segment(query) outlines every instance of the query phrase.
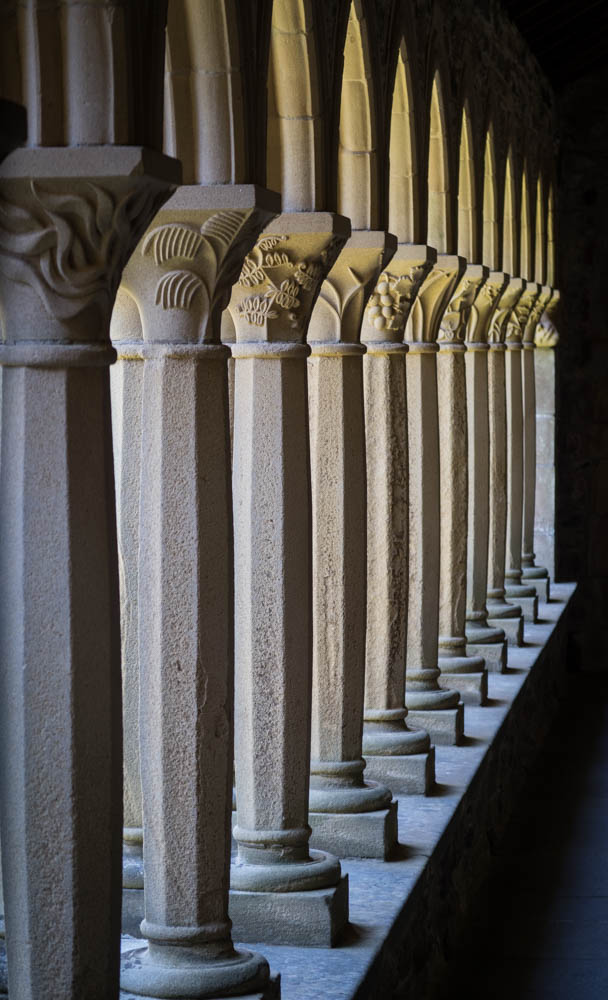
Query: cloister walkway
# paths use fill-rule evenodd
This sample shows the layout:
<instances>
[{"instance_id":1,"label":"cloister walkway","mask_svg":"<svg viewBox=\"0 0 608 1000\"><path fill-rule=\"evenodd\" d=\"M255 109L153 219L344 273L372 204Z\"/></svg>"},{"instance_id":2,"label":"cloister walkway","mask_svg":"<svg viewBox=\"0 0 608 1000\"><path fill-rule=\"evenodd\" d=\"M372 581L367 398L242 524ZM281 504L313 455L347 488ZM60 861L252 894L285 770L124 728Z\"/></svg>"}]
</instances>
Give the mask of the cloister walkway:
<instances>
[{"instance_id":1,"label":"cloister walkway","mask_svg":"<svg viewBox=\"0 0 608 1000\"><path fill-rule=\"evenodd\" d=\"M525 794L521 797L497 854L491 875L478 899L466 946L453 960L436 1000L456 996L497 1000L603 1000L608 994L608 676L583 670L568 676L568 692L546 745L531 772Z\"/></svg>"}]
</instances>

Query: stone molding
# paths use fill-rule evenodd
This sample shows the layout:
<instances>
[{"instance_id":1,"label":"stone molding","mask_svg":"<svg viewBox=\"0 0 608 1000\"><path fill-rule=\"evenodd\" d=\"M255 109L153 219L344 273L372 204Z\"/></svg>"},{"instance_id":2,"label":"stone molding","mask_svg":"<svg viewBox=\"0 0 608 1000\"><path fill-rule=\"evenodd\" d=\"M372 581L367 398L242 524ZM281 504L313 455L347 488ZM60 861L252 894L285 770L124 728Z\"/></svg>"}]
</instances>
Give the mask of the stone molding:
<instances>
[{"instance_id":1,"label":"stone molding","mask_svg":"<svg viewBox=\"0 0 608 1000\"><path fill-rule=\"evenodd\" d=\"M555 348L559 341L559 334L555 323L555 319L558 313L561 295L559 290L553 288L552 295L545 308L544 313L540 316L539 321L534 333L534 343L537 348L548 349Z\"/></svg>"},{"instance_id":2,"label":"stone molding","mask_svg":"<svg viewBox=\"0 0 608 1000\"><path fill-rule=\"evenodd\" d=\"M472 305L466 328L465 339L468 349L482 347L487 345L490 327L494 316L501 302L504 293L509 284L510 276L504 272L496 271L491 271L481 288Z\"/></svg>"},{"instance_id":3,"label":"stone molding","mask_svg":"<svg viewBox=\"0 0 608 1000\"><path fill-rule=\"evenodd\" d=\"M384 344L402 344L407 322L414 302L422 284L436 261L436 250L425 245L404 244L399 243L389 266L380 276L365 312L361 330L361 340L371 349L377 350L375 345Z\"/></svg>"},{"instance_id":4,"label":"stone molding","mask_svg":"<svg viewBox=\"0 0 608 1000\"><path fill-rule=\"evenodd\" d=\"M417 345L436 345L442 319L457 284L464 274L467 264L465 258L456 255L438 254L436 262L422 283L413 304L407 321L404 340L410 346L410 350Z\"/></svg>"},{"instance_id":5,"label":"stone molding","mask_svg":"<svg viewBox=\"0 0 608 1000\"><path fill-rule=\"evenodd\" d=\"M482 265L474 265L468 264L464 273L457 285L450 301L441 319L437 341L441 347L464 344L468 328L471 324L474 305L486 284L490 270ZM488 295L491 305L493 292Z\"/></svg>"},{"instance_id":6,"label":"stone molding","mask_svg":"<svg viewBox=\"0 0 608 1000\"><path fill-rule=\"evenodd\" d=\"M513 310L521 298L526 287L526 281L518 277L511 277L503 292L498 306L492 318L488 333L488 342L491 347L504 347L507 334L507 327Z\"/></svg>"}]
</instances>

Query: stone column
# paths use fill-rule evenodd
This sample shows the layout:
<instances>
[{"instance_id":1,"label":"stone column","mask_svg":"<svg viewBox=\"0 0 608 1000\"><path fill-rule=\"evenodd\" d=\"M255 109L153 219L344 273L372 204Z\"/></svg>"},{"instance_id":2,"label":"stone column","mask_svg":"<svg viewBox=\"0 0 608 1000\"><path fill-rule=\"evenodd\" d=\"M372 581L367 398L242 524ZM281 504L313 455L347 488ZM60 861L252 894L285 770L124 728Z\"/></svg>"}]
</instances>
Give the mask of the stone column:
<instances>
[{"instance_id":1,"label":"stone column","mask_svg":"<svg viewBox=\"0 0 608 1000\"><path fill-rule=\"evenodd\" d=\"M468 264L441 319L438 337L439 352L437 362L440 467L440 578L439 601L439 687L449 689L457 688L464 703L483 705L487 700L487 672L483 656L467 654L465 628L467 567L468 491L468 435L464 337L473 305L490 272L485 266Z\"/></svg>"},{"instance_id":2,"label":"stone column","mask_svg":"<svg viewBox=\"0 0 608 1000\"><path fill-rule=\"evenodd\" d=\"M74 148L29 148L12 153L0 167L0 298L4 324L0 358L3 367L0 576L0 808L10 992L15 999L102 1000L117 996L120 940L122 770L119 606L109 381L108 366L116 357L109 340L110 314L123 267L143 230L180 178L179 164L157 153L132 147L99 146Z\"/></svg>"},{"instance_id":3,"label":"stone column","mask_svg":"<svg viewBox=\"0 0 608 1000\"><path fill-rule=\"evenodd\" d=\"M362 360L365 349L359 341L363 311L383 265L396 250L396 238L382 232L354 231L323 284L309 324L308 396L311 458L313 647L310 809L311 845L340 855L387 858L397 842L397 809L387 786L363 779L365 764L362 754L366 619L366 479Z\"/></svg>"},{"instance_id":4,"label":"stone column","mask_svg":"<svg viewBox=\"0 0 608 1000\"><path fill-rule=\"evenodd\" d=\"M488 334L491 322L509 281L509 276L502 272L491 272L472 306L466 328L465 341L467 349L465 355L468 439L468 481L467 601L466 621L467 653L483 655L488 671L503 672L506 667L506 638L503 629L489 627L486 601L488 569L489 511L489 457L488 380Z\"/></svg>"},{"instance_id":5,"label":"stone column","mask_svg":"<svg viewBox=\"0 0 608 1000\"><path fill-rule=\"evenodd\" d=\"M457 744L463 736L463 708L458 691L440 689L438 655L440 544L440 483L437 373L437 340L440 322L466 266L464 258L439 254L436 264L422 285L410 312L405 331L405 340L409 348L406 364L408 411L409 479L409 585L407 651L406 660L408 700L411 722L426 729L434 743Z\"/></svg>"},{"instance_id":6,"label":"stone column","mask_svg":"<svg viewBox=\"0 0 608 1000\"><path fill-rule=\"evenodd\" d=\"M143 320L142 446L139 566L139 697L145 888L145 916L140 929L148 944L123 954L121 977L122 991L143 996L192 998L229 996L266 990L269 968L262 956L233 949L228 912L233 731L233 579L227 362L230 349L220 344L220 317L245 256L260 230L279 210L278 195L250 186L183 186L167 203L141 241L123 275L123 288L136 300Z\"/></svg>"},{"instance_id":7,"label":"stone column","mask_svg":"<svg viewBox=\"0 0 608 1000\"><path fill-rule=\"evenodd\" d=\"M282 214L265 232L247 258L229 304L236 330L233 480L235 567L236 786L237 820L234 832L239 854L232 868L231 914L238 939L326 945L333 943L348 919L347 886L336 857L309 848L310 827L308 823L312 667L310 466L308 440L307 358L311 350L304 341L319 290L350 233L349 222L341 216L315 212Z\"/></svg>"},{"instance_id":8,"label":"stone column","mask_svg":"<svg viewBox=\"0 0 608 1000\"><path fill-rule=\"evenodd\" d=\"M555 349L560 337L555 324L561 292L555 290L535 333L536 350L535 355L536 433L537 467L535 507L535 546L540 562L547 567L550 577L555 578L555 369Z\"/></svg>"},{"instance_id":9,"label":"stone column","mask_svg":"<svg viewBox=\"0 0 608 1000\"><path fill-rule=\"evenodd\" d=\"M549 602L550 596L550 583L547 567L536 565L534 547L535 507L535 497L537 474L536 435L535 347L535 336L540 317L544 314L552 295L552 288L544 286L531 312L523 333L522 378L524 435L523 531L522 554L522 583L535 588L539 601Z\"/></svg>"},{"instance_id":10,"label":"stone column","mask_svg":"<svg viewBox=\"0 0 608 1000\"><path fill-rule=\"evenodd\" d=\"M507 505L507 428L505 374L505 342L507 323L525 288L525 280L512 277L500 300L500 305L492 320L488 337L490 350L488 356L488 400L490 455L489 500L488 588L487 597L488 619L489 626L503 628L510 644L523 645L523 620L521 607L505 600L505 568Z\"/></svg>"},{"instance_id":11,"label":"stone column","mask_svg":"<svg viewBox=\"0 0 608 1000\"><path fill-rule=\"evenodd\" d=\"M542 287L535 283L528 283L507 324L506 335L506 397L507 419L507 518L505 580L505 591L507 599L512 599L521 607L525 621L536 622L539 601L535 588L522 584L521 555L522 551L524 444L522 377L523 334Z\"/></svg>"},{"instance_id":12,"label":"stone column","mask_svg":"<svg viewBox=\"0 0 608 1000\"><path fill-rule=\"evenodd\" d=\"M424 794L430 791L435 782L434 751L427 732L408 728L405 685L408 579L408 490L407 411L404 331L409 312L423 280L437 258L434 250L426 246L414 247L400 244L389 268L380 277L365 313L361 335L367 349L363 359L367 482L367 588L365 694L363 746L369 776L387 783L394 792Z\"/></svg>"},{"instance_id":13,"label":"stone column","mask_svg":"<svg viewBox=\"0 0 608 1000\"><path fill-rule=\"evenodd\" d=\"M110 373L116 498L121 624L121 655L123 698L123 888L122 931L139 937L139 927L143 914L143 831L139 739L138 581L142 385L143 379L142 330L138 307L131 295L121 286L118 292L112 316L110 335L117 352L117 360Z\"/></svg>"}]
</instances>

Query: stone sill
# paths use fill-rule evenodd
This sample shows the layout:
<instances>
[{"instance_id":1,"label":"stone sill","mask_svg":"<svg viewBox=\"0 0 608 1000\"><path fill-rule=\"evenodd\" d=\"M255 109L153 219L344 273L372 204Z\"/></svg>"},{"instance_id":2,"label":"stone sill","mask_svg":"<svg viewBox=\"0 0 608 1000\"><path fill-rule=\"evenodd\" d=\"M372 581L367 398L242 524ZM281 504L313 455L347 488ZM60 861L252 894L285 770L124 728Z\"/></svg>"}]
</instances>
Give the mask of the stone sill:
<instances>
[{"instance_id":1,"label":"stone sill","mask_svg":"<svg viewBox=\"0 0 608 1000\"><path fill-rule=\"evenodd\" d=\"M460 747L436 747L437 788L433 796L410 796L398 798L399 848L393 861L346 859L341 866L349 875L351 927L341 946L331 949L270 945L265 942L243 948L257 948L267 957L273 973L281 973L281 1000L386 1000L390 997L425 996L433 981L440 977L444 959L456 945L468 903L488 868L492 851L509 816L511 805L548 727L556 707L566 667L567 609L575 590L575 584L551 584L552 601L539 607L539 624L525 626L526 645L521 648L509 647L509 666L507 674L489 674L489 702L486 707L465 707L465 744ZM123 949L134 944L133 938L123 937Z\"/></svg>"},{"instance_id":2,"label":"stone sill","mask_svg":"<svg viewBox=\"0 0 608 1000\"><path fill-rule=\"evenodd\" d=\"M349 874L351 931L341 947L329 949L258 945L274 971L281 974L281 1000L368 1000L409 995L426 996L425 992L410 992L439 975L442 957L456 939L458 918L463 916L465 899L482 879L491 851L491 843L508 817L510 804L525 773L526 758L530 761L551 720L565 666L566 610L576 586L552 583L552 602L540 606L538 624L525 626L526 646L509 649L509 673L489 675L489 704L485 707L465 706L465 746L436 748L437 791L432 797L410 796L399 798L399 855L394 861L346 860L341 867Z\"/></svg>"}]
</instances>

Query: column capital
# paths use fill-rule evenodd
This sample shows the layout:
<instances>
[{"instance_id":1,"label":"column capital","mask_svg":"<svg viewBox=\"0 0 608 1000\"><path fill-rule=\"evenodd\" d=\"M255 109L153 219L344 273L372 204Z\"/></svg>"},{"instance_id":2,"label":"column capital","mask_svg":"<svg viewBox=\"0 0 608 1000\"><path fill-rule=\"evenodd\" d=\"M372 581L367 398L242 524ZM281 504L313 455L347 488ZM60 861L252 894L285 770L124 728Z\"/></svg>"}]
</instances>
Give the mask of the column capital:
<instances>
[{"instance_id":1,"label":"column capital","mask_svg":"<svg viewBox=\"0 0 608 1000\"><path fill-rule=\"evenodd\" d=\"M465 341L469 349L487 348L488 335L491 322L510 280L510 276L506 272L496 271L490 271L487 280L483 283L471 309L466 328Z\"/></svg>"},{"instance_id":2,"label":"column capital","mask_svg":"<svg viewBox=\"0 0 608 1000\"><path fill-rule=\"evenodd\" d=\"M535 340L535 332L541 317L545 310L552 296L552 288L549 286L541 286L539 294L529 313L528 319L523 330L523 339L524 347L534 348Z\"/></svg>"},{"instance_id":3,"label":"column capital","mask_svg":"<svg viewBox=\"0 0 608 1000\"><path fill-rule=\"evenodd\" d=\"M390 263L390 268L386 268L379 278L366 310L361 329L361 341L368 346L368 350L377 345L402 345L406 324L413 304L421 286L437 259L435 248L422 245L399 243Z\"/></svg>"},{"instance_id":4,"label":"column capital","mask_svg":"<svg viewBox=\"0 0 608 1000\"><path fill-rule=\"evenodd\" d=\"M516 349L521 348L525 331L533 309L541 292L541 285L535 282L527 282L524 290L516 305L514 306L506 323L506 330L505 341L508 347Z\"/></svg>"},{"instance_id":5,"label":"column capital","mask_svg":"<svg viewBox=\"0 0 608 1000\"><path fill-rule=\"evenodd\" d=\"M437 339L440 347L448 349L457 346L464 348L465 335L472 315L473 306L486 282L489 275L489 268L482 265L468 264L462 276L458 282L441 320Z\"/></svg>"},{"instance_id":6,"label":"column capital","mask_svg":"<svg viewBox=\"0 0 608 1000\"><path fill-rule=\"evenodd\" d=\"M0 166L0 290L9 336L24 343L47 341L89 344L106 340L111 311L124 266L148 222L180 181L180 163L153 151L137 147L99 146L95 147L36 148L20 149L9 155Z\"/></svg>"},{"instance_id":7,"label":"column capital","mask_svg":"<svg viewBox=\"0 0 608 1000\"><path fill-rule=\"evenodd\" d=\"M552 289L552 295L545 307L544 314L541 314L534 336L535 347L539 348L550 349L555 348L559 340L559 334L555 322L559 307L561 296L559 289Z\"/></svg>"},{"instance_id":8,"label":"column capital","mask_svg":"<svg viewBox=\"0 0 608 1000\"><path fill-rule=\"evenodd\" d=\"M507 325L513 310L521 298L526 287L526 281L519 277L510 277L508 283L504 289L498 306L491 320L488 333L488 342L492 348L504 348L507 331Z\"/></svg>"},{"instance_id":9,"label":"column capital","mask_svg":"<svg viewBox=\"0 0 608 1000\"><path fill-rule=\"evenodd\" d=\"M457 284L464 274L467 264L466 258L455 255L440 254L421 286L410 313L406 326L404 340L410 345L436 345L441 320L455 288Z\"/></svg>"},{"instance_id":10,"label":"column capital","mask_svg":"<svg viewBox=\"0 0 608 1000\"><path fill-rule=\"evenodd\" d=\"M238 282L234 286L229 306L236 333L236 343L260 344L285 343L303 344L309 323L323 281L333 266L351 232L348 218L331 213L317 212L281 213L261 234L251 252L246 256Z\"/></svg>"},{"instance_id":11,"label":"column capital","mask_svg":"<svg viewBox=\"0 0 608 1000\"><path fill-rule=\"evenodd\" d=\"M314 345L342 342L351 345L359 344L363 311L376 283L380 271L384 268L397 249L397 238L392 234L382 231L357 230L352 233L324 282L312 313L307 338L314 350ZM376 299L377 314L381 314L380 295L375 291L371 298Z\"/></svg>"},{"instance_id":12,"label":"column capital","mask_svg":"<svg viewBox=\"0 0 608 1000\"><path fill-rule=\"evenodd\" d=\"M280 197L275 193L253 185L188 185L180 188L157 214L126 267L121 285L135 300L141 313L144 339L147 343L166 343L179 344L218 343L220 339L220 316L227 303L232 286L237 279L245 256L252 247L259 232L280 210Z\"/></svg>"}]
</instances>

